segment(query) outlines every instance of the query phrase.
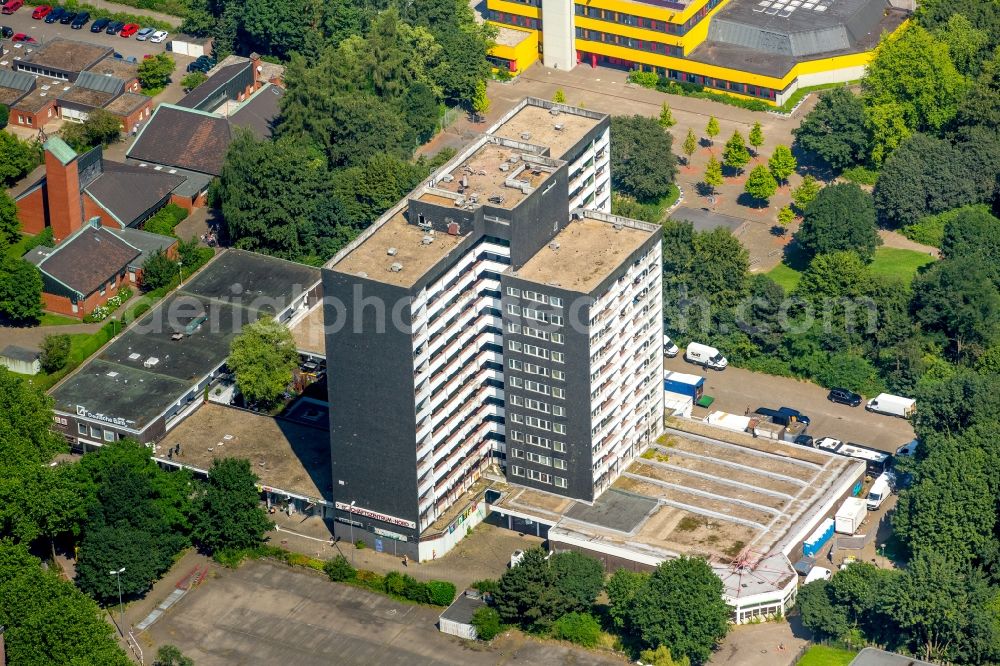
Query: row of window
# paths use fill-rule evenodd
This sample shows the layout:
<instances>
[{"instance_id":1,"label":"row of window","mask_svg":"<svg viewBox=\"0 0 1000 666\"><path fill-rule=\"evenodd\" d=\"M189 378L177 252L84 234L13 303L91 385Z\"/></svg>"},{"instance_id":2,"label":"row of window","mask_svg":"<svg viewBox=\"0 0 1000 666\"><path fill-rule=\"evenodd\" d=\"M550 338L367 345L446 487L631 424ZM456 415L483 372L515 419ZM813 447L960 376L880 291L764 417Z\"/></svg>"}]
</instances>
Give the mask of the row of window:
<instances>
[{"instance_id":1,"label":"row of window","mask_svg":"<svg viewBox=\"0 0 1000 666\"><path fill-rule=\"evenodd\" d=\"M489 12L489 20L498 23L526 28L534 30L542 30L542 21L539 19L491 10Z\"/></svg>"},{"instance_id":2,"label":"row of window","mask_svg":"<svg viewBox=\"0 0 1000 666\"><path fill-rule=\"evenodd\" d=\"M550 359L554 362L559 363L564 363L564 353L561 352L551 351L536 345L528 344L513 340L508 340L508 348L512 351L517 352L521 352L528 355L547 360Z\"/></svg>"},{"instance_id":3,"label":"row of window","mask_svg":"<svg viewBox=\"0 0 1000 666\"><path fill-rule=\"evenodd\" d=\"M522 292L519 288L507 287L507 295L544 304L549 304L558 307L562 307L563 303L563 299L555 296L551 296L530 290L525 290Z\"/></svg>"},{"instance_id":4,"label":"row of window","mask_svg":"<svg viewBox=\"0 0 1000 666\"><path fill-rule=\"evenodd\" d=\"M711 0L707 4L683 24L673 23L606 9L602 9L581 4L575 4L575 11L576 15L617 24L637 27L679 36L683 35L696 25L713 9L723 0Z\"/></svg>"},{"instance_id":5,"label":"row of window","mask_svg":"<svg viewBox=\"0 0 1000 666\"><path fill-rule=\"evenodd\" d=\"M565 424L558 423L554 423L550 421L529 415L524 415L512 413L509 419L514 423L523 424L540 430L551 431L560 434L566 434L566 428Z\"/></svg>"},{"instance_id":6,"label":"row of window","mask_svg":"<svg viewBox=\"0 0 1000 666\"><path fill-rule=\"evenodd\" d=\"M90 425L89 430L89 436L100 441L102 439L107 442L114 442L116 439L116 432L109 430L104 430ZM78 423L78 434L86 436L88 435L88 427L83 423Z\"/></svg>"},{"instance_id":7,"label":"row of window","mask_svg":"<svg viewBox=\"0 0 1000 666\"><path fill-rule=\"evenodd\" d=\"M576 27L576 38L581 39L615 45L623 47L680 58L684 57L684 53L681 47L648 40L643 40L621 35Z\"/></svg>"},{"instance_id":8,"label":"row of window","mask_svg":"<svg viewBox=\"0 0 1000 666\"><path fill-rule=\"evenodd\" d=\"M564 477L554 476L547 473L512 465L511 468L511 473L513 476L524 477L543 483L552 485L553 483L556 487L563 488L567 488L567 481Z\"/></svg>"},{"instance_id":9,"label":"row of window","mask_svg":"<svg viewBox=\"0 0 1000 666\"><path fill-rule=\"evenodd\" d=\"M558 453L564 453L566 450L565 443L558 440L551 440L548 438L516 430L511 430L508 435L512 441L520 442L546 449L550 449Z\"/></svg>"},{"instance_id":10,"label":"row of window","mask_svg":"<svg viewBox=\"0 0 1000 666\"><path fill-rule=\"evenodd\" d=\"M508 365L511 370L519 371L523 371L527 373L547 377L561 381L565 380L565 374L563 371L554 369L550 372L549 368L528 362L526 363L516 359L508 359Z\"/></svg>"},{"instance_id":11,"label":"row of window","mask_svg":"<svg viewBox=\"0 0 1000 666\"><path fill-rule=\"evenodd\" d=\"M565 416L565 410L562 406L556 405L550 405L545 402L531 398L527 398L517 395L510 395L509 400L511 405L519 407L524 407L547 414L551 414L554 416Z\"/></svg>"},{"instance_id":12,"label":"row of window","mask_svg":"<svg viewBox=\"0 0 1000 666\"><path fill-rule=\"evenodd\" d=\"M508 332L514 334L521 334L539 339L545 341L550 341L561 345L564 341L564 336L560 333L549 333L545 331L531 327L512 323L508 323L507 328Z\"/></svg>"},{"instance_id":13,"label":"row of window","mask_svg":"<svg viewBox=\"0 0 1000 666\"><path fill-rule=\"evenodd\" d=\"M684 83L688 83L731 92L738 94L772 100L776 100L776 91L769 88L688 73L666 68L637 64L639 69L656 73L660 76Z\"/></svg>"},{"instance_id":14,"label":"row of window","mask_svg":"<svg viewBox=\"0 0 1000 666\"><path fill-rule=\"evenodd\" d=\"M565 390L559 387L550 387L549 385L529 379L526 380L515 376L510 376L507 380L512 388L522 388L526 390L559 399L565 399Z\"/></svg>"},{"instance_id":15,"label":"row of window","mask_svg":"<svg viewBox=\"0 0 1000 666\"><path fill-rule=\"evenodd\" d=\"M562 470L567 470L567 464L565 460L560 458L553 458L552 456L539 454L519 449L511 449L512 458L525 459L533 463L551 467Z\"/></svg>"}]
</instances>

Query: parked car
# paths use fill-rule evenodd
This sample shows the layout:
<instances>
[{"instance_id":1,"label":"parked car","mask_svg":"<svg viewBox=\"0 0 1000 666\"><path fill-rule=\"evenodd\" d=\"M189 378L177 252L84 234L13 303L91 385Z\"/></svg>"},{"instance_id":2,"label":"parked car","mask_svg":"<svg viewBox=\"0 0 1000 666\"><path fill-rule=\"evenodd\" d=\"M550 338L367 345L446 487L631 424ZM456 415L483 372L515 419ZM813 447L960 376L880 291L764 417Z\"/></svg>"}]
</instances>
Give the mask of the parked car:
<instances>
[{"instance_id":1,"label":"parked car","mask_svg":"<svg viewBox=\"0 0 1000 666\"><path fill-rule=\"evenodd\" d=\"M78 14L77 12L68 9L64 11L59 20L59 24L67 25L71 24L76 18Z\"/></svg>"},{"instance_id":2,"label":"parked car","mask_svg":"<svg viewBox=\"0 0 1000 666\"><path fill-rule=\"evenodd\" d=\"M770 418L772 422L780 426L787 426L791 423L793 418L800 420L797 410L789 410L789 408L774 409L763 407L758 407L754 413L761 416ZM802 422L808 424L807 422Z\"/></svg>"},{"instance_id":3,"label":"parked car","mask_svg":"<svg viewBox=\"0 0 1000 666\"><path fill-rule=\"evenodd\" d=\"M808 427L811 422L810 418L806 415L795 409L783 406L776 411L788 417L790 421L792 418Z\"/></svg>"},{"instance_id":4,"label":"parked car","mask_svg":"<svg viewBox=\"0 0 1000 666\"><path fill-rule=\"evenodd\" d=\"M122 38L129 38L135 34L140 28L139 24L131 23L126 23L121 29L119 33Z\"/></svg>"},{"instance_id":5,"label":"parked car","mask_svg":"<svg viewBox=\"0 0 1000 666\"><path fill-rule=\"evenodd\" d=\"M728 361L716 348L703 344L692 342L687 346L685 356L686 361L706 367L718 370L724 370L728 365Z\"/></svg>"},{"instance_id":6,"label":"parked car","mask_svg":"<svg viewBox=\"0 0 1000 666\"><path fill-rule=\"evenodd\" d=\"M860 405L863 399L861 395L844 388L832 388L827 397L829 401L836 403L848 405L852 407L856 407Z\"/></svg>"},{"instance_id":7,"label":"parked car","mask_svg":"<svg viewBox=\"0 0 1000 666\"><path fill-rule=\"evenodd\" d=\"M23 6L23 0L7 0L0 5L0 13L5 14L12 14Z\"/></svg>"},{"instance_id":8,"label":"parked car","mask_svg":"<svg viewBox=\"0 0 1000 666\"><path fill-rule=\"evenodd\" d=\"M885 472L878 476L870 489L866 499L867 510L872 511L878 510L887 497L893 493L891 473Z\"/></svg>"},{"instance_id":9,"label":"parked car","mask_svg":"<svg viewBox=\"0 0 1000 666\"><path fill-rule=\"evenodd\" d=\"M98 33L103 32L106 27L112 22L110 18L99 18L93 22L90 29L92 33Z\"/></svg>"},{"instance_id":10,"label":"parked car","mask_svg":"<svg viewBox=\"0 0 1000 666\"><path fill-rule=\"evenodd\" d=\"M45 23L51 24L56 22L60 20L66 13L66 9L62 7L54 7L50 13L46 15L44 19Z\"/></svg>"},{"instance_id":11,"label":"parked car","mask_svg":"<svg viewBox=\"0 0 1000 666\"><path fill-rule=\"evenodd\" d=\"M866 408L868 411L905 418L908 418L913 415L916 409L916 402L914 399L883 393L868 401Z\"/></svg>"},{"instance_id":12,"label":"parked car","mask_svg":"<svg viewBox=\"0 0 1000 666\"><path fill-rule=\"evenodd\" d=\"M155 32L153 28L150 27L140 28L136 34L136 39L139 41L145 41Z\"/></svg>"},{"instance_id":13,"label":"parked car","mask_svg":"<svg viewBox=\"0 0 1000 666\"><path fill-rule=\"evenodd\" d=\"M17 33L12 36L12 41L15 42L34 44L38 41L33 37L24 33Z\"/></svg>"},{"instance_id":14,"label":"parked car","mask_svg":"<svg viewBox=\"0 0 1000 666\"><path fill-rule=\"evenodd\" d=\"M46 5L41 5L36 7L32 13L32 18L36 20L40 20L45 18L49 14L53 11L53 7Z\"/></svg>"},{"instance_id":15,"label":"parked car","mask_svg":"<svg viewBox=\"0 0 1000 666\"><path fill-rule=\"evenodd\" d=\"M12 37L14 33L12 28L5 26L0 26L0 38L4 39L8 39Z\"/></svg>"},{"instance_id":16,"label":"parked car","mask_svg":"<svg viewBox=\"0 0 1000 666\"><path fill-rule=\"evenodd\" d=\"M154 43L160 43L165 40L169 33L166 31L161 30L157 31L151 36L150 41Z\"/></svg>"},{"instance_id":17,"label":"parked car","mask_svg":"<svg viewBox=\"0 0 1000 666\"><path fill-rule=\"evenodd\" d=\"M71 24L71 28L78 30L83 28L90 20L90 14L87 12L80 12L74 19Z\"/></svg>"},{"instance_id":18,"label":"parked car","mask_svg":"<svg viewBox=\"0 0 1000 666\"><path fill-rule=\"evenodd\" d=\"M677 356L679 352L679 348L676 344L672 342L671 338L664 333L663 340L663 351L665 356L672 358Z\"/></svg>"},{"instance_id":19,"label":"parked car","mask_svg":"<svg viewBox=\"0 0 1000 666\"><path fill-rule=\"evenodd\" d=\"M125 23L120 21L111 21L106 28L105 32L109 35L113 35L118 34L123 27L124 27Z\"/></svg>"}]
</instances>

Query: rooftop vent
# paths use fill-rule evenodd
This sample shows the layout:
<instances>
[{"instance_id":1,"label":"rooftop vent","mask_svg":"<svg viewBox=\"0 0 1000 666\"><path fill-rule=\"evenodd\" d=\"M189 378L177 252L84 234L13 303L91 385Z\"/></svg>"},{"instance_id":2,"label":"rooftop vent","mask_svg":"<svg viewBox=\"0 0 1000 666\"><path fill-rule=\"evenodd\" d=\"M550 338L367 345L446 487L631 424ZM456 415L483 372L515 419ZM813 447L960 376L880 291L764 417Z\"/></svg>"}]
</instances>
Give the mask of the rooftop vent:
<instances>
[{"instance_id":1,"label":"rooftop vent","mask_svg":"<svg viewBox=\"0 0 1000 666\"><path fill-rule=\"evenodd\" d=\"M531 133L526 131L527 132L523 132L520 134L520 138L525 141L527 141L531 139Z\"/></svg>"},{"instance_id":2,"label":"rooftop vent","mask_svg":"<svg viewBox=\"0 0 1000 666\"><path fill-rule=\"evenodd\" d=\"M511 164L515 164L519 162L521 158L519 154L514 154L510 156L508 160Z\"/></svg>"},{"instance_id":3,"label":"rooftop vent","mask_svg":"<svg viewBox=\"0 0 1000 666\"><path fill-rule=\"evenodd\" d=\"M403 271L403 264L398 262L394 262L396 263L391 264L389 268L390 271L396 273Z\"/></svg>"},{"instance_id":4,"label":"rooftop vent","mask_svg":"<svg viewBox=\"0 0 1000 666\"><path fill-rule=\"evenodd\" d=\"M507 172L510 168L508 163L501 163L499 166L500 171L505 172Z\"/></svg>"},{"instance_id":5,"label":"rooftop vent","mask_svg":"<svg viewBox=\"0 0 1000 666\"><path fill-rule=\"evenodd\" d=\"M613 226L614 230L619 231L620 231L624 228L622 223L614 223Z\"/></svg>"},{"instance_id":6,"label":"rooftop vent","mask_svg":"<svg viewBox=\"0 0 1000 666\"><path fill-rule=\"evenodd\" d=\"M141 354L137 353L131 353L128 358L133 361L138 360L141 358Z\"/></svg>"},{"instance_id":7,"label":"rooftop vent","mask_svg":"<svg viewBox=\"0 0 1000 666\"><path fill-rule=\"evenodd\" d=\"M556 251L560 248L560 244L558 242L554 241L550 242L548 246L551 250Z\"/></svg>"},{"instance_id":8,"label":"rooftop vent","mask_svg":"<svg viewBox=\"0 0 1000 666\"><path fill-rule=\"evenodd\" d=\"M368 274L366 272L362 271L358 273L358 276L362 278L367 278L368 276Z\"/></svg>"},{"instance_id":9,"label":"rooftop vent","mask_svg":"<svg viewBox=\"0 0 1000 666\"><path fill-rule=\"evenodd\" d=\"M552 116L558 116L560 113L560 109L553 107L549 111Z\"/></svg>"},{"instance_id":10,"label":"rooftop vent","mask_svg":"<svg viewBox=\"0 0 1000 666\"><path fill-rule=\"evenodd\" d=\"M426 235L422 237L421 241L422 245L430 245L434 240L433 236L427 235Z\"/></svg>"},{"instance_id":11,"label":"rooftop vent","mask_svg":"<svg viewBox=\"0 0 1000 666\"><path fill-rule=\"evenodd\" d=\"M553 126L555 130L560 132L564 130L564 124L560 123L558 123Z\"/></svg>"},{"instance_id":12,"label":"rooftop vent","mask_svg":"<svg viewBox=\"0 0 1000 666\"><path fill-rule=\"evenodd\" d=\"M459 197L455 199L455 206L460 207L465 205L466 201L465 197Z\"/></svg>"},{"instance_id":13,"label":"rooftop vent","mask_svg":"<svg viewBox=\"0 0 1000 666\"><path fill-rule=\"evenodd\" d=\"M440 179L442 182L449 183L453 182L454 178L454 177L451 173L447 173L442 175Z\"/></svg>"},{"instance_id":14,"label":"rooftop vent","mask_svg":"<svg viewBox=\"0 0 1000 666\"><path fill-rule=\"evenodd\" d=\"M160 361L160 359L156 357L148 357L144 363L144 367L149 368L156 366Z\"/></svg>"},{"instance_id":15,"label":"rooftop vent","mask_svg":"<svg viewBox=\"0 0 1000 666\"><path fill-rule=\"evenodd\" d=\"M115 371L110 371L105 374L109 377L112 378L118 377L119 373Z\"/></svg>"},{"instance_id":16,"label":"rooftop vent","mask_svg":"<svg viewBox=\"0 0 1000 666\"><path fill-rule=\"evenodd\" d=\"M463 176L460 182L460 185L464 188L468 187L469 183L467 176Z\"/></svg>"},{"instance_id":17,"label":"rooftop vent","mask_svg":"<svg viewBox=\"0 0 1000 666\"><path fill-rule=\"evenodd\" d=\"M393 247L389 247L387 250L387 255L390 256L396 256L397 252L397 248Z\"/></svg>"},{"instance_id":18,"label":"rooftop vent","mask_svg":"<svg viewBox=\"0 0 1000 666\"><path fill-rule=\"evenodd\" d=\"M449 222L447 230L450 235L457 236L460 228L458 223L454 222Z\"/></svg>"},{"instance_id":19,"label":"rooftop vent","mask_svg":"<svg viewBox=\"0 0 1000 666\"><path fill-rule=\"evenodd\" d=\"M499 205L504 202L504 197L500 195L494 195L489 197L488 201L493 204Z\"/></svg>"}]
</instances>

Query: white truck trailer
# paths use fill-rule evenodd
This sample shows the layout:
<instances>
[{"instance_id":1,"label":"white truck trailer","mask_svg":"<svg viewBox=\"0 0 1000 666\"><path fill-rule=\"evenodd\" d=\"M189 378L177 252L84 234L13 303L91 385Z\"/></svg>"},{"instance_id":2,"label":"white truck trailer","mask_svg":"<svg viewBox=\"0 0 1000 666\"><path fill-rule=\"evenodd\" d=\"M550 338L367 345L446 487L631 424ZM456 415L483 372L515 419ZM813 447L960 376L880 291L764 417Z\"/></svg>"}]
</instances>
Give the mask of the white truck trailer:
<instances>
[{"instance_id":1,"label":"white truck trailer","mask_svg":"<svg viewBox=\"0 0 1000 666\"><path fill-rule=\"evenodd\" d=\"M866 517L868 509L866 500L858 497L848 497L841 506L835 515L835 531L840 534L853 535L859 531L862 523Z\"/></svg>"}]
</instances>

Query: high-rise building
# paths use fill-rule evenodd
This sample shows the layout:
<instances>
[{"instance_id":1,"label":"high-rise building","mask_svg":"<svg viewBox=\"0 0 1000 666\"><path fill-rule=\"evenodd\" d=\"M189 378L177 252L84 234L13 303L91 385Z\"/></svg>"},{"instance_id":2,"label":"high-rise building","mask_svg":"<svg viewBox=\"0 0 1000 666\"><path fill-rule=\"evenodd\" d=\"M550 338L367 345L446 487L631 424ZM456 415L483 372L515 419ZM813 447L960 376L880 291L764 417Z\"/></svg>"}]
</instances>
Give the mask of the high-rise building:
<instances>
[{"instance_id":1,"label":"high-rise building","mask_svg":"<svg viewBox=\"0 0 1000 666\"><path fill-rule=\"evenodd\" d=\"M662 365L661 234L658 226L610 215L610 121L606 115L528 98L377 221L365 233L330 261L323 271L331 417L332 473L339 535L396 540L396 551L427 558L417 544L495 461L505 467L508 481L591 502L662 429Z\"/></svg>"},{"instance_id":2,"label":"high-rise building","mask_svg":"<svg viewBox=\"0 0 1000 666\"><path fill-rule=\"evenodd\" d=\"M913 0L487 0L487 18L500 30L490 56L495 67L517 74L538 59L546 66L567 71L580 64L646 71L672 82L779 105L784 103L801 87L860 79L882 34L893 32L909 16Z\"/></svg>"}]
</instances>

